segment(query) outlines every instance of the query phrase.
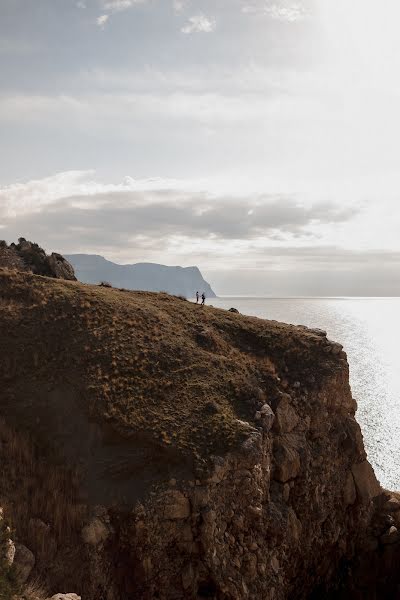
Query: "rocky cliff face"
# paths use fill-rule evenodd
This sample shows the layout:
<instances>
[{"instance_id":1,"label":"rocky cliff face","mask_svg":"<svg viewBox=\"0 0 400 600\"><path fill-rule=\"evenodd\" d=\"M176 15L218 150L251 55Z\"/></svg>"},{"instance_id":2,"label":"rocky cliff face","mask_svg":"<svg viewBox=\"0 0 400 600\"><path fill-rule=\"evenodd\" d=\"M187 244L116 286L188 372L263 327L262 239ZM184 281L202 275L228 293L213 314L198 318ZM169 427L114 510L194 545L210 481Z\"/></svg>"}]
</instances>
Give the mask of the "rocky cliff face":
<instances>
[{"instance_id":1,"label":"rocky cliff face","mask_svg":"<svg viewBox=\"0 0 400 600\"><path fill-rule=\"evenodd\" d=\"M211 308L203 308L163 294L133 293L35 277L29 274L4 273L0 275L0 380L0 410L4 420L0 433L3 473L0 479L0 501L16 524L16 541L30 549L36 558L30 578L39 578L52 594L67 587L92 600L215 598L221 599L396 598L398 587L400 503L397 496L382 491L367 460L348 381L348 364L341 346L328 340L324 332L246 317Z\"/></svg>"},{"instance_id":2,"label":"rocky cliff face","mask_svg":"<svg viewBox=\"0 0 400 600\"><path fill-rule=\"evenodd\" d=\"M53 253L48 256L43 249L36 244L28 241L21 237L17 244L12 243L9 247L4 241L0 241L0 268L15 269L19 271L27 271L38 275L69 280L76 280L72 265L61 255L57 253Z\"/></svg>"}]
</instances>

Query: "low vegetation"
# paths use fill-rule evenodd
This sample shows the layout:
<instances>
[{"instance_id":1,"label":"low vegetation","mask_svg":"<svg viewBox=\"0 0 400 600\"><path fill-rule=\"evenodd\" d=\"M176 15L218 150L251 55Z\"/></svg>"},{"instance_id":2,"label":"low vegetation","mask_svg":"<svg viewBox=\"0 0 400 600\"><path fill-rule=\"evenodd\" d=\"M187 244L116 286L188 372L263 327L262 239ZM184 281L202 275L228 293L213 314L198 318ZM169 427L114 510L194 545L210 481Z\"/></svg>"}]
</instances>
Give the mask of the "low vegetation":
<instances>
[{"instance_id":1,"label":"low vegetation","mask_svg":"<svg viewBox=\"0 0 400 600\"><path fill-rule=\"evenodd\" d=\"M4 379L25 382L24 387L32 391L44 382L51 387L63 380L80 392L79 397L83 409L93 417L107 422L124 435L130 437L139 434L160 447L169 447L195 460L206 455L226 451L248 435L249 427L243 421L252 422L261 387L275 393L277 375L296 378L299 367L299 353L303 353L302 369L318 372L320 359L316 358L316 336L306 334L295 327L250 318L209 307L202 307L162 293L132 292L51 279L20 273L8 273L0 271L0 317L4 333L0 341L0 351L11 356L19 355L19 360L6 359L1 366ZM211 403L215 410L208 411Z\"/></svg>"}]
</instances>

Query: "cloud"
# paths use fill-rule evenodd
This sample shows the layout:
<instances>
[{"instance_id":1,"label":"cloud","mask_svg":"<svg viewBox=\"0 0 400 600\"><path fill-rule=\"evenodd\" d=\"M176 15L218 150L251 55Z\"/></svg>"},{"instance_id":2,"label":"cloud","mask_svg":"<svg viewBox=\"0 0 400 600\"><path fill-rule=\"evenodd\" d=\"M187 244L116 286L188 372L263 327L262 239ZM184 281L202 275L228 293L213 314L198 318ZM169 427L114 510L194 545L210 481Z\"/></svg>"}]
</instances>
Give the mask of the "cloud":
<instances>
[{"instance_id":1,"label":"cloud","mask_svg":"<svg viewBox=\"0 0 400 600\"><path fill-rule=\"evenodd\" d=\"M99 16L96 21L97 25L102 28L104 28L109 18L109 15L104 14L104 15Z\"/></svg>"},{"instance_id":2,"label":"cloud","mask_svg":"<svg viewBox=\"0 0 400 600\"><path fill-rule=\"evenodd\" d=\"M97 198L101 207L101 199L106 198L106 194L133 192L150 192L156 190L194 191L197 187L184 180L153 178L137 180L129 176L125 177L120 183L101 183L95 180L95 170L77 170L58 173L48 177L23 183L16 183L0 187L0 217L13 219L25 215L39 212L63 199L71 197L78 197L80 206L85 205L85 197L94 206L93 199Z\"/></svg>"},{"instance_id":3,"label":"cloud","mask_svg":"<svg viewBox=\"0 0 400 600\"><path fill-rule=\"evenodd\" d=\"M173 7L175 12L178 13L182 12L185 8L186 4L186 0L173 0Z\"/></svg>"},{"instance_id":4,"label":"cloud","mask_svg":"<svg viewBox=\"0 0 400 600\"><path fill-rule=\"evenodd\" d=\"M193 16L189 18L187 24L183 26L181 30L183 34L200 33L209 33L214 32L216 28L216 24L215 20L210 19L203 14L199 14Z\"/></svg>"},{"instance_id":5,"label":"cloud","mask_svg":"<svg viewBox=\"0 0 400 600\"><path fill-rule=\"evenodd\" d=\"M115 12L123 11L128 9L138 4L142 4L148 1L146 0L103 0L102 5L103 9L108 11Z\"/></svg>"},{"instance_id":6,"label":"cloud","mask_svg":"<svg viewBox=\"0 0 400 600\"><path fill-rule=\"evenodd\" d=\"M341 206L329 201L306 203L293 194L209 194L198 182L168 179L135 179L127 176L119 182L107 183L98 181L93 171L69 171L42 179L0 187L0 236L10 242L21 236L37 241L48 250L69 253L82 252L100 254L117 262L151 261L185 265L196 264L206 270L220 293L340 295L372 295L400 293L400 282L397 275L400 264L400 249L368 249L340 247L340 230L350 226L350 237L363 215L363 210ZM319 235L320 230L325 231L333 230L333 236Z\"/></svg>"},{"instance_id":7,"label":"cloud","mask_svg":"<svg viewBox=\"0 0 400 600\"><path fill-rule=\"evenodd\" d=\"M242 12L252 14L256 14L268 16L274 19L284 21L295 22L304 18L307 14L304 5L299 2L284 1L280 3L273 3L263 1L265 2L254 4L247 4L242 8Z\"/></svg>"},{"instance_id":8,"label":"cloud","mask_svg":"<svg viewBox=\"0 0 400 600\"><path fill-rule=\"evenodd\" d=\"M81 0L78 0L76 3L76 7L80 9L86 9L87 7L85 2Z\"/></svg>"},{"instance_id":9,"label":"cloud","mask_svg":"<svg viewBox=\"0 0 400 600\"><path fill-rule=\"evenodd\" d=\"M253 123L258 127L272 119L279 118L279 113L286 104L282 100L279 104L273 97L268 104L261 94L232 95L228 93L201 93L194 91L178 91L151 93L95 94L73 96L4 95L0 97L0 121L18 121L22 120L33 121L44 120L48 122L50 118L62 118L65 125L66 119L85 119L85 127L89 127L93 124L100 129L107 125L109 118L114 120L113 128L121 121L126 131L126 118L132 123L143 118L184 121L189 119L202 124ZM106 20L98 21L98 25L104 27Z\"/></svg>"},{"instance_id":10,"label":"cloud","mask_svg":"<svg viewBox=\"0 0 400 600\"><path fill-rule=\"evenodd\" d=\"M59 174L45 179L0 188L2 235L10 240L21 235L55 246L57 240L69 253L81 248L98 252L105 239L110 250L127 252L133 244L148 251L149 247L174 247L176 252L184 254L188 246L193 248L193 240L200 239L204 253L213 248L222 254L232 253L232 240L246 252L248 245L255 253L268 242L279 242L283 239L306 239L313 237L312 228L316 223L340 223L351 219L355 211L327 203L307 207L293 197L268 194L256 197L233 197L225 195L216 196L172 180L135 180L129 177L117 184L104 184L95 181L92 172L77 172Z\"/></svg>"}]
</instances>

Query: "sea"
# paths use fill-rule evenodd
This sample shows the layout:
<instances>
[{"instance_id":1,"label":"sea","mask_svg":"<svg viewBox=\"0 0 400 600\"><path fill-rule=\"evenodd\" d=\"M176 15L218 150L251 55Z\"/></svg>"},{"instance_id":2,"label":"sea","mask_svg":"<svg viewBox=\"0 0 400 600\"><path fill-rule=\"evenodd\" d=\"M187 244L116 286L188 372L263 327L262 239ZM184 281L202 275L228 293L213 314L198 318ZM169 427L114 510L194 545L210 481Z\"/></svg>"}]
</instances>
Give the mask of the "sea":
<instances>
[{"instance_id":1,"label":"sea","mask_svg":"<svg viewBox=\"0 0 400 600\"><path fill-rule=\"evenodd\" d=\"M347 354L350 367L350 381L353 395L358 405L356 417L361 427L368 458L374 468L378 478L385 488L400 491L400 298L287 298L225 297L209 299L208 303L224 309L235 308L243 314L295 324L299 324L326 330L329 338L342 344Z\"/></svg>"}]
</instances>

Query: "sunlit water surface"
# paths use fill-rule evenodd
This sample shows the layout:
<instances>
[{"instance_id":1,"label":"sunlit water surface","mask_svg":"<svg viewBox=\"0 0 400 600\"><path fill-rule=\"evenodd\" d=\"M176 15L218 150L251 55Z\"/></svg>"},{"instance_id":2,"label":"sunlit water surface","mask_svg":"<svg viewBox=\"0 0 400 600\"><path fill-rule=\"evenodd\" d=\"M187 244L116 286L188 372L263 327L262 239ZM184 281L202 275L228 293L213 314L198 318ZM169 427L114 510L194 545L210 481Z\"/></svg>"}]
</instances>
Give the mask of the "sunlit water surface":
<instances>
[{"instance_id":1,"label":"sunlit water surface","mask_svg":"<svg viewBox=\"0 0 400 600\"><path fill-rule=\"evenodd\" d=\"M369 459L373 466L382 485L391 489L400 490L400 371L399 367L400 319L400 298L287 298L281 299L230 297L222 297L217 299L210 299L209 303L216 307L226 308L235 307L243 314L325 329L330 339L342 343L347 354L350 366L350 379L353 395L358 404L357 419L361 426Z\"/></svg>"}]
</instances>

